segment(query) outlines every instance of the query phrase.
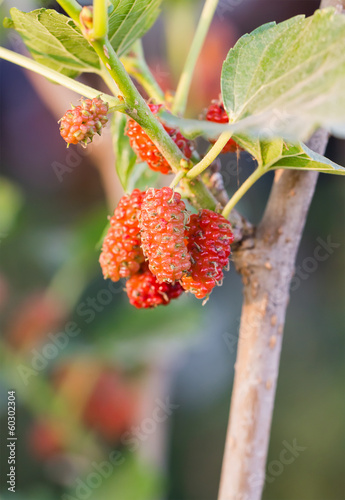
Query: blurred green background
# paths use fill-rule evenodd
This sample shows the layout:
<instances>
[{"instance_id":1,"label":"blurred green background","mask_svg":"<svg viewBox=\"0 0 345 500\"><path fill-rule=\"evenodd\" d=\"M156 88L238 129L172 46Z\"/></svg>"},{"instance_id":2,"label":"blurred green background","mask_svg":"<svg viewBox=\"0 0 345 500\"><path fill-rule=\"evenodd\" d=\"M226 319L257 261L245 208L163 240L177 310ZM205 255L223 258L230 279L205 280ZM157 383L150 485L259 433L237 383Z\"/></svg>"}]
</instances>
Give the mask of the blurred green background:
<instances>
[{"instance_id":1,"label":"blurred green background","mask_svg":"<svg viewBox=\"0 0 345 500\"><path fill-rule=\"evenodd\" d=\"M1 471L7 471L6 434L7 390L17 390L17 500L50 500L84 498L103 500L216 500L229 407L241 306L241 280L231 268L222 287L215 290L206 306L187 295L167 307L141 312L128 305L122 283L116 284L109 295L109 284L103 280L98 263L98 245L108 217L122 193L116 179L108 132L86 152L78 148L67 150L59 134L57 120L77 97L6 62L1 62L1 136L0 219L1 407ZM305 277L294 281L287 318L264 494L264 500L344 500L344 268L344 181L340 177L320 175L297 262ZM279 21L300 13L312 14L319 4L313 1L290 2L221 0L196 71L188 113L196 118L219 92L219 78L222 61L239 36L268 21ZM143 40L148 62L164 90L174 89L203 3L199 1L165 1L161 18ZM259 221L273 180L269 175L260 180L241 202L239 208L255 223ZM239 160L231 154L221 158L226 187L231 194L249 174L254 165L244 153ZM320 240L340 244L324 261L309 265ZM345 166L345 143L331 138L326 156ZM281 451L295 441L304 448L290 465L278 464ZM2 44L20 52L24 49L17 37L1 30ZM43 4L20 1L0 4L4 16L12 5L27 11ZM13 495L7 491L6 476L1 474L1 498L7 500ZM62 178L56 175L57 165L65 169ZM100 82L90 77L89 83L100 86ZM162 418L156 419L158 407Z\"/></svg>"}]
</instances>

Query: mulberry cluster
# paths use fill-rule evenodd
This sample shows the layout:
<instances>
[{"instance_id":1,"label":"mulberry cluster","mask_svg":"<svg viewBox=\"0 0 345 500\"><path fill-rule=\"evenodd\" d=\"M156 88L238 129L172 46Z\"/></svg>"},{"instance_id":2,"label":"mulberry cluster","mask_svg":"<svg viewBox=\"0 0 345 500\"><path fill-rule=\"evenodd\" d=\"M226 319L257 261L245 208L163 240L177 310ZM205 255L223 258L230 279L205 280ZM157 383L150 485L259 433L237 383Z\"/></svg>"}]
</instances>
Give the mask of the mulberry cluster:
<instances>
[{"instance_id":1,"label":"mulberry cluster","mask_svg":"<svg viewBox=\"0 0 345 500\"><path fill-rule=\"evenodd\" d=\"M154 171L158 171L165 175L172 171L169 164L164 157L139 124L132 119L129 119L127 125L126 133L129 138L131 147L140 159L142 161L147 162L148 166ZM171 128L164 125L164 128L182 152L186 158L190 158L192 154L192 143L185 138L177 129ZM162 105L149 104L149 108L153 114L157 114Z\"/></svg>"},{"instance_id":2,"label":"mulberry cluster","mask_svg":"<svg viewBox=\"0 0 345 500\"><path fill-rule=\"evenodd\" d=\"M60 133L64 140L69 144L79 144L77 143L87 144L89 140L91 142L95 134L101 135L101 131L103 127L107 122L108 104L103 102L100 98L91 99L81 100L81 105L74 107L66 112L59 122L60 124Z\"/></svg>"},{"instance_id":3,"label":"mulberry cluster","mask_svg":"<svg viewBox=\"0 0 345 500\"><path fill-rule=\"evenodd\" d=\"M220 101L213 100L207 111L206 116L206 120L212 122L224 124L229 122L228 116L223 105ZM222 153L232 152L236 152L240 147L231 137L223 148Z\"/></svg>"},{"instance_id":4,"label":"mulberry cluster","mask_svg":"<svg viewBox=\"0 0 345 500\"><path fill-rule=\"evenodd\" d=\"M180 195L167 187L160 189L149 188L145 193L135 189L131 195L126 195L122 198L111 219L111 225L104 241L100 261L104 276L116 281L123 277L127 278L126 290L130 303L137 308L151 308L160 305L166 305L173 299L177 298L185 291L190 292L200 299L207 297L215 286L221 283L224 269L228 264L230 253L230 246L234 239L229 222L221 215L205 208L200 213L189 216Z\"/></svg>"}]
</instances>

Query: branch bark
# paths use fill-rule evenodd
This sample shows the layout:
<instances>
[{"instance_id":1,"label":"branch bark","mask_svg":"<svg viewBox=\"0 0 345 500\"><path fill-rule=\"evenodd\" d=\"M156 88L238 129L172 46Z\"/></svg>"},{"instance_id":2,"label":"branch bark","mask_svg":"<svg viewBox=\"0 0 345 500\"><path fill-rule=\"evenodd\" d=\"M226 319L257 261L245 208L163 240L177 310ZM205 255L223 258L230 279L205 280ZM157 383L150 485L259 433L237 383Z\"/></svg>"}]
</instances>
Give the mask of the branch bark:
<instances>
[{"instance_id":1,"label":"branch bark","mask_svg":"<svg viewBox=\"0 0 345 500\"><path fill-rule=\"evenodd\" d=\"M244 286L244 300L241 321L229 426L226 440L222 474L220 487L219 500L260 500L264 484L266 461L277 380L278 376L281 346L291 279L293 275L296 256L318 175L316 172L306 172L278 170L275 175L274 181L268 203L251 248L246 245L240 245L234 253L234 259L237 270L242 274ZM325 131L319 130L309 142L309 148L323 155L329 138Z\"/></svg>"},{"instance_id":2,"label":"branch bark","mask_svg":"<svg viewBox=\"0 0 345 500\"><path fill-rule=\"evenodd\" d=\"M318 176L317 172L306 172L277 170L267 206L262 220L252 241L252 248L241 244L234 253L235 266L242 275L244 286L244 299L239 336L237 359L235 367L235 377L220 487L219 500L260 500L264 484L266 461L279 365L283 331L289 295L290 282L294 272L295 259ZM320 154L324 153L328 139L327 133L320 129L311 139L309 147Z\"/></svg>"},{"instance_id":3,"label":"branch bark","mask_svg":"<svg viewBox=\"0 0 345 500\"><path fill-rule=\"evenodd\" d=\"M268 203L251 248L240 246L234 254L236 268L242 274L244 286L244 300L241 321L229 426L225 448L219 500L260 500L264 484L266 461L279 365L283 330L289 295L290 282L294 272L295 259L318 176L317 172L306 172L277 170ZM324 153L328 139L327 133L321 129L312 137L309 146L320 154Z\"/></svg>"}]
</instances>

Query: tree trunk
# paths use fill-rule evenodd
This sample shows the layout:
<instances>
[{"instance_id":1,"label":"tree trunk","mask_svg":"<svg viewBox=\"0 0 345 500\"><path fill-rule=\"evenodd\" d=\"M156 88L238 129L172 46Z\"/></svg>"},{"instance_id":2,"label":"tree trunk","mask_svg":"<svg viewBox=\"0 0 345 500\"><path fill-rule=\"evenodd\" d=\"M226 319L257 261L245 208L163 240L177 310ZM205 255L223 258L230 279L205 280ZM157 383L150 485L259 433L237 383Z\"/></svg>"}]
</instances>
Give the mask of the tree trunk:
<instances>
[{"instance_id":1,"label":"tree trunk","mask_svg":"<svg viewBox=\"0 0 345 500\"><path fill-rule=\"evenodd\" d=\"M264 215L254 238L244 241L234 253L235 266L242 275L244 286L244 299L239 336L237 359L235 366L235 376L228 432L226 440L219 496L219 500L260 500L264 483L266 462L280 357L284 324L289 295L290 282L294 272L295 259L318 176L317 172L306 172L283 170L278 170L275 174L274 182ZM309 146L320 154L324 153L328 138L327 133L320 130L311 139Z\"/></svg>"}]
</instances>

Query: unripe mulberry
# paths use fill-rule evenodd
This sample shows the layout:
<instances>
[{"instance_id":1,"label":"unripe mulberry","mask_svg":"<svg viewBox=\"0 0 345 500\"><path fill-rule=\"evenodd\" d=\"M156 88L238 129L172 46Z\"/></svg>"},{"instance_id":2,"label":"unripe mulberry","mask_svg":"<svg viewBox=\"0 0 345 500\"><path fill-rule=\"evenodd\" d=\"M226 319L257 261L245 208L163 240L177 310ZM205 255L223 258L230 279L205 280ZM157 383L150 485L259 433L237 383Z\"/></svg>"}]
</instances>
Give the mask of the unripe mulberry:
<instances>
[{"instance_id":1,"label":"unripe mulberry","mask_svg":"<svg viewBox=\"0 0 345 500\"><path fill-rule=\"evenodd\" d=\"M149 189L142 203L140 221L142 245L145 256L148 258L150 271L156 276L159 282L173 282L181 279L191 266L190 257L186 247L185 236L185 223L188 216L183 202L180 195L167 186L161 189Z\"/></svg>"},{"instance_id":2,"label":"unripe mulberry","mask_svg":"<svg viewBox=\"0 0 345 500\"><path fill-rule=\"evenodd\" d=\"M142 201L146 193L136 189L130 194L122 197L110 220L110 227L103 243L102 250L99 261L103 272L104 277L117 281L121 278L128 277L139 271L141 265L145 260L141 245L139 222L139 217Z\"/></svg>"},{"instance_id":3,"label":"unripe mulberry","mask_svg":"<svg viewBox=\"0 0 345 500\"><path fill-rule=\"evenodd\" d=\"M228 264L230 253L230 245L234 239L230 224L222 215L207 209L203 209L199 214L193 214L190 219L188 235L188 250L191 256L192 264L189 273L182 278L181 283L184 289L191 292L199 299L205 298L212 290L216 284L220 283L223 277L223 270Z\"/></svg>"},{"instance_id":4,"label":"unripe mulberry","mask_svg":"<svg viewBox=\"0 0 345 500\"><path fill-rule=\"evenodd\" d=\"M129 138L131 147L134 151L141 161L147 162L148 165L152 170L161 172L163 174L167 174L171 172L171 167L165 158L138 123L131 119L129 119L127 125L126 133ZM171 128L163 125L165 129L182 152L186 158L190 159L192 152L192 147L191 142L186 139L177 129ZM149 104L150 109L153 114L157 114L162 105Z\"/></svg>"},{"instance_id":5,"label":"unripe mulberry","mask_svg":"<svg viewBox=\"0 0 345 500\"><path fill-rule=\"evenodd\" d=\"M207 121L224 124L229 122L229 118L222 103L216 100L213 100L207 111L206 118ZM239 149L241 149L239 145L231 138L229 140L223 148L221 152L224 153L231 152L235 152ZM216 141L212 141L213 144Z\"/></svg>"},{"instance_id":6,"label":"unripe mulberry","mask_svg":"<svg viewBox=\"0 0 345 500\"><path fill-rule=\"evenodd\" d=\"M81 105L74 107L66 112L59 122L60 124L60 133L64 140L69 144L79 144L77 143L87 144L89 139L90 143L95 134L101 135L102 127L106 124L108 120L106 116L108 112L108 104L103 102L100 98L94 98L93 100L89 99L81 100Z\"/></svg>"},{"instance_id":7,"label":"unripe mulberry","mask_svg":"<svg viewBox=\"0 0 345 500\"><path fill-rule=\"evenodd\" d=\"M161 305L167 305L171 300L179 297L183 293L183 289L180 283L170 284L172 283L159 283L156 277L152 274L147 265L143 265L142 270L131 277L126 283L126 291L129 298L130 304L138 308L152 308Z\"/></svg>"}]
</instances>

